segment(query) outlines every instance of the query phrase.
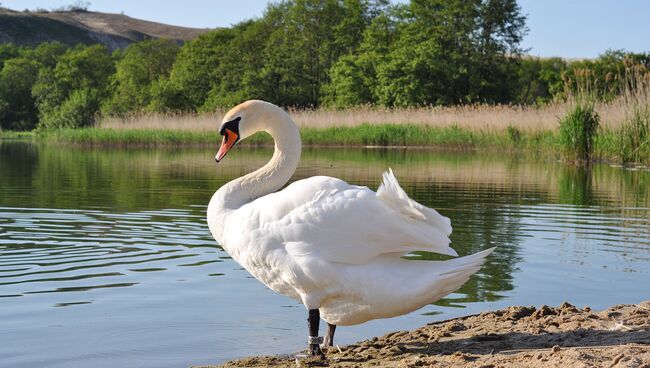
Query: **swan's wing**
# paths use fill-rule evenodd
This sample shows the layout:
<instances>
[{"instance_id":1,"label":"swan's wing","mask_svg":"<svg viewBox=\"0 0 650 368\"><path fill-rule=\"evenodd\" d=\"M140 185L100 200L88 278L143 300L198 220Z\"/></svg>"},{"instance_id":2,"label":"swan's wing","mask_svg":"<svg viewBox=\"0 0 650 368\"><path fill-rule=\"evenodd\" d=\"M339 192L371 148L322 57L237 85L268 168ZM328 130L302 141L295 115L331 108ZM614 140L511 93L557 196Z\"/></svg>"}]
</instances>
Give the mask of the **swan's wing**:
<instances>
[{"instance_id":1,"label":"swan's wing","mask_svg":"<svg viewBox=\"0 0 650 368\"><path fill-rule=\"evenodd\" d=\"M429 225L438 229L446 235L451 234L452 230L449 218L440 215L435 209L429 208L409 198L405 191L402 189L393 173L392 169L389 170L383 174L383 181L377 191L377 196L394 209L414 219L419 220Z\"/></svg>"},{"instance_id":2,"label":"swan's wing","mask_svg":"<svg viewBox=\"0 0 650 368\"><path fill-rule=\"evenodd\" d=\"M299 263L315 260L350 264L363 264L381 255L392 254L399 256L412 251L421 250L456 256L456 252L449 245L449 235L451 231L449 220L436 212L410 199L399 185L390 170L384 177L384 181L376 194L366 187L352 186L336 178L319 177L296 182L274 196L269 196L264 207L277 207L278 211L264 211L266 215L261 215L260 222L266 234L273 234L291 256Z\"/></svg>"}]
</instances>

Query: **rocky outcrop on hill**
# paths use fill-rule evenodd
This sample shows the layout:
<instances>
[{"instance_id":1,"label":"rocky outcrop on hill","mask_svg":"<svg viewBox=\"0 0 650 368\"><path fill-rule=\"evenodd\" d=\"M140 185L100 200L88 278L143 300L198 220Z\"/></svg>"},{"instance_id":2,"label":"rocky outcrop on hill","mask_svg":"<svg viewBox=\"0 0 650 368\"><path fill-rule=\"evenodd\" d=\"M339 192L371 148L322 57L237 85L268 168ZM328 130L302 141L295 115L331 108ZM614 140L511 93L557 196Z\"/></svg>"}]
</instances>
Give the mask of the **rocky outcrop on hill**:
<instances>
[{"instance_id":1,"label":"rocky outcrop on hill","mask_svg":"<svg viewBox=\"0 0 650 368\"><path fill-rule=\"evenodd\" d=\"M68 44L92 44L101 43L111 50L123 48L134 42L149 38L163 38L175 40L180 43L192 39L209 30L182 27L163 24L132 18L122 14L115 14L85 11L29 11L19 12L4 8L0 8L0 43L10 43L18 45L33 46L43 42L57 41Z\"/></svg>"}]
</instances>

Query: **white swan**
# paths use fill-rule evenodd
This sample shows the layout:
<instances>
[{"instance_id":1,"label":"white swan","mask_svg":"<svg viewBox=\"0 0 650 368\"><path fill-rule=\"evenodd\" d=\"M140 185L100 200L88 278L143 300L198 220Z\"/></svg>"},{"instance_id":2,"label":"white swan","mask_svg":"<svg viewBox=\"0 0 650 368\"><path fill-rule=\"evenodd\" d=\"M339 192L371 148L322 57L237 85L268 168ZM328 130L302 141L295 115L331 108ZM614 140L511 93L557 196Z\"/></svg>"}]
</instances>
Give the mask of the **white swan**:
<instances>
[{"instance_id":1,"label":"white swan","mask_svg":"<svg viewBox=\"0 0 650 368\"><path fill-rule=\"evenodd\" d=\"M436 211L411 200L399 185L391 170L384 174L383 182L376 193L366 187L351 185L337 178L319 176L297 181L276 193L290 178L298 165L301 151L301 142L298 128L286 112L274 105L263 101L251 100L238 105L225 115L220 131L224 139L216 157L218 163L237 142L259 131L267 131L275 139L275 151L270 161L259 170L225 184L212 197L206 214L211 234L231 256L256 278L273 290L302 302L309 311L309 350L311 355L320 355L318 331L319 315L329 324L325 345L331 346L336 325L356 325L373 319L397 316L416 310L458 289L482 264L493 248L468 256L442 261L408 261L401 256L418 249L454 256L458 255L449 245L450 221Z\"/></svg>"}]
</instances>

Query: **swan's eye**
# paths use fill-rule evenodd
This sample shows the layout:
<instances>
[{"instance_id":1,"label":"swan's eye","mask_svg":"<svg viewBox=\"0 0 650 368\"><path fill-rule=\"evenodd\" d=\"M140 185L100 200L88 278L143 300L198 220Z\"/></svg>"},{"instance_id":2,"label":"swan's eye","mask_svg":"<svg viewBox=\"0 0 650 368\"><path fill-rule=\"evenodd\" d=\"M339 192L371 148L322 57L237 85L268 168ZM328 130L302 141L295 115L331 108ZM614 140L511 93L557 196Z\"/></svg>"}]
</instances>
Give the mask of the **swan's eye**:
<instances>
[{"instance_id":1,"label":"swan's eye","mask_svg":"<svg viewBox=\"0 0 650 368\"><path fill-rule=\"evenodd\" d=\"M229 130L239 135L239 123L242 117L238 117L234 119L227 122L223 123L220 129L220 134L222 135L226 135L226 131Z\"/></svg>"}]
</instances>

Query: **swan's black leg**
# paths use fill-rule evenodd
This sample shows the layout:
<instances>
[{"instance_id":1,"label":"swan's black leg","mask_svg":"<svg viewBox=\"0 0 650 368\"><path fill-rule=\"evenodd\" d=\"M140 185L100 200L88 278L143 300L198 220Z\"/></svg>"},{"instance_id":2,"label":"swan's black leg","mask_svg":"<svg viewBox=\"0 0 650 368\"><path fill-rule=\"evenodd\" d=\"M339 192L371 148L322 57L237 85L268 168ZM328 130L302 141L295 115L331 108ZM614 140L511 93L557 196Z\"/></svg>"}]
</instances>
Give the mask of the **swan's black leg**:
<instances>
[{"instance_id":1,"label":"swan's black leg","mask_svg":"<svg viewBox=\"0 0 650 368\"><path fill-rule=\"evenodd\" d=\"M320 318L319 309L311 309L308 316L309 334L309 355L314 356L322 356L324 355L320 347L320 340L318 336Z\"/></svg>"},{"instance_id":2,"label":"swan's black leg","mask_svg":"<svg viewBox=\"0 0 650 368\"><path fill-rule=\"evenodd\" d=\"M324 345L322 346L326 347L330 347L334 346L334 334L336 329L336 325L331 324L327 323L328 329L325 338Z\"/></svg>"}]
</instances>

